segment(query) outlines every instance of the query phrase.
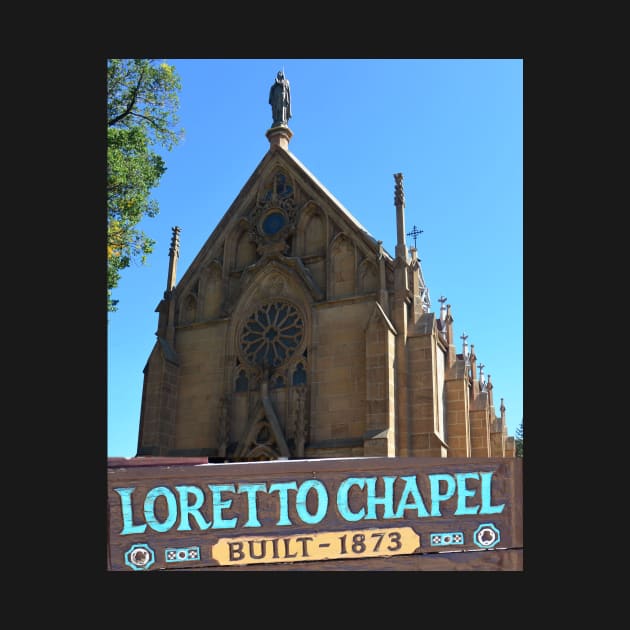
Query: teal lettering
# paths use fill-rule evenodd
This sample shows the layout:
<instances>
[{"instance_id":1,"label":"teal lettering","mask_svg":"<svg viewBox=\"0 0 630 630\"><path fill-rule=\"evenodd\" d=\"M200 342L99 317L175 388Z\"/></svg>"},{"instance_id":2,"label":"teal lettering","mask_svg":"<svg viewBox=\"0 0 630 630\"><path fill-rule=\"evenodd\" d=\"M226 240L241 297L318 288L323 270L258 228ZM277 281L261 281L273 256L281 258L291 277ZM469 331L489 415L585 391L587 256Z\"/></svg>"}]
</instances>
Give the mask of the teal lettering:
<instances>
[{"instance_id":1,"label":"teal lettering","mask_svg":"<svg viewBox=\"0 0 630 630\"><path fill-rule=\"evenodd\" d=\"M411 509L415 509L418 517L428 517L429 514L425 506L417 485L417 480L415 475L409 476L402 476L401 480L405 481L405 485L397 509L393 518L403 518L406 510ZM408 501L410 496L414 501Z\"/></svg>"},{"instance_id":2,"label":"teal lettering","mask_svg":"<svg viewBox=\"0 0 630 630\"><path fill-rule=\"evenodd\" d=\"M291 525L292 523L288 515L288 490L297 490L297 482L286 482L284 483L274 483L269 488L269 493L277 491L279 495L280 503L280 517L276 525Z\"/></svg>"},{"instance_id":3,"label":"teal lettering","mask_svg":"<svg viewBox=\"0 0 630 630\"><path fill-rule=\"evenodd\" d=\"M145 520L152 529L158 532L168 532L173 526L177 519L177 503L174 493L168 488L161 485L150 490L147 494L144 504L144 510ZM165 520L163 522L159 522L155 514L155 502L159 497L163 497L166 501L167 513Z\"/></svg>"},{"instance_id":4,"label":"teal lettering","mask_svg":"<svg viewBox=\"0 0 630 630\"><path fill-rule=\"evenodd\" d=\"M121 510L123 521L123 527L120 533L121 535L125 535L139 533L143 533L146 529L146 523L141 525L133 525L133 513L131 499L131 495L134 491L136 487L131 487L129 488L114 488L114 491L120 495L121 499Z\"/></svg>"},{"instance_id":5,"label":"teal lettering","mask_svg":"<svg viewBox=\"0 0 630 630\"><path fill-rule=\"evenodd\" d=\"M454 513L454 515L468 515L477 514L479 510L479 505L469 506L466 505L466 498L474 496L477 490L470 490L466 488L466 479L479 479L479 474L474 472L469 472L467 473L456 473L457 483L457 490L458 494L457 501L457 508Z\"/></svg>"},{"instance_id":6,"label":"teal lettering","mask_svg":"<svg viewBox=\"0 0 630 630\"><path fill-rule=\"evenodd\" d=\"M325 485L320 481L316 479L312 479L302 483L298 490L296 498L296 511L301 520L305 523L311 524L318 523L323 519L326 514L328 506L328 497ZM306 500L308 493L311 489L315 490L318 498L317 509L314 515L309 514L306 505Z\"/></svg>"},{"instance_id":7,"label":"teal lettering","mask_svg":"<svg viewBox=\"0 0 630 630\"><path fill-rule=\"evenodd\" d=\"M232 499L222 500L221 493L225 491L235 493L235 488L233 484L208 484L209 489L213 492L213 514L214 528L217 529L235 527L237 522L237 517L230 519L224 520L222 513L223 510L230 508L233 500Z\"/></svg>"},{"instance_id":8,"label":"teal lettering","mask_svg":"<svg viewBox=\"0 0 630 630\"><path fill-rule=\"evenodd\" d=\"M367 512L365 516L366 520L372 520L377 518L376 513L376 504L383 505L384 509L382 518L393 518L393 488L396 477L386 476L382 478L385 488L383 497L376 497L376 485L377 477L365 478L367 489Z\"/></svg>"},{"instance_id":9,"label":"teal lettering","mask_svg":"<svg viewBox=\"0 0 630 630\"><path fill-rule=\"evenodd\" d=\"M505 507L505 503L494 506L491 505L491 485L493 472L481 472L481 498L482 502L480 514L488 514L501 513Z\"/></svg>"},{"instance_id":10,"label":"teal lettering","mask_svg":"<svg viewBox=\"0 0 630 630\"><path fill-rule=\"evenodd\" d=\"M440 507L440 503L451 498L455 492L456 486L454 478L448 474L432 474L428 476L430 482L432 506L431 509L431 516L441 516ZM446 491L444 494L440 493L440 481L445 481L447 485Z\"/></svg>"},{"instance_id":11,"label":"teal lettering","mask_svg":"<svg viewBox=\"0 0 630 630\"><path fill-rule=\"evenodd\" d=\"M260 527L261 524L257 516L256 492L267 492L266 483L250 483L239 485L238 493L246 492L248 503L248 514L249 516L247 521L244 525L244 527Z\"/></svg>"},{"instance_id":12,"label":"teal lettering","mask_svg":"<svg viewBox=\"0 0 630 630\"><path fill-rule=\"evenodd\" d=\"M201 488L194 486L176 486L175 489L179 492L180 498L180 523L177 531L190 531L191 529L189 518L192 517L196 522L199 528L202 530L208 529L212 523L205 520L199 510L204 502L205 496ZM193 505L189 505L188 498L189 494L195 496L195 501Z\"/></svg>"},{"instance_id":13,"label":"teal lettering","mask_svg":"<svg viewBox=\"0 0 630 630\"><path fill-rule=\"evenodd\" d=\"M358 512L352 512L349 507L348 498L350 488L355 485L362 489L365 485L365 479L360 478L348 477L340 485L337 492L337 506L341 515L346 521L351 522L359 521L365 517L365 508L362 507Z\"/></svg>"}]
</instances>

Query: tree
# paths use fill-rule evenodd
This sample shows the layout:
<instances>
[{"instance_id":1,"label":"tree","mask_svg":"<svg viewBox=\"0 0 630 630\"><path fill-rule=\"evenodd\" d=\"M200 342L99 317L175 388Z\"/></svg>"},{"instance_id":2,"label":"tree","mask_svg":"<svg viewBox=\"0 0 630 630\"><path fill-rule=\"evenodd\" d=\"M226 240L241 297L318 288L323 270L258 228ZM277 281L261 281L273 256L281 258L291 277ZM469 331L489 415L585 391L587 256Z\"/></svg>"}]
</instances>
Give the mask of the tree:
<instances>
[{"instance_id":1,"label":"tree","mask_svg":"<svg viewBox=\"0 0 630 630\"><path fill-rule=\"evenodd\" d=\"M183 129L178 129L179 92L181 81L173 66L150 59L108 59L107 64L107 306L108 312L116 311L118 300L112 300L112 292L119 284L121 271L138 259L143 265L156 242L136 226L145 217L155 217L159 212L158 202L150 197L152 189L157 187L166 169L164 159L151 148L157 146L169 151L183 138Z\"/></svg>"},{"instance_id":2,"label":"tree","mask_svg":"<svg viewBox=\"0 0 630 630\"><path fill-rule=\"evenodd\" d=\"M520 426L517 428L515 436L515 453L517 457L523 458L523 444L524 442L523 423L521 422Z\"/></svg>"}]
</instances>

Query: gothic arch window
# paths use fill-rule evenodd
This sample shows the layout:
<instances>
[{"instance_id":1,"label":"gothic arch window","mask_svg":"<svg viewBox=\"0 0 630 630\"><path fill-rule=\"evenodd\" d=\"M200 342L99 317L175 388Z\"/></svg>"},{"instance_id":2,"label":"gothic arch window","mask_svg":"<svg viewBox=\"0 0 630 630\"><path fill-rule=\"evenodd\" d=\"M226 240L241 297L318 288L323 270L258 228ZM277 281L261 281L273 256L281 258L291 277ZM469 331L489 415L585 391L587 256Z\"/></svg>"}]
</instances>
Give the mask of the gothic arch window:
<instances>
[{"instance_id":1,"label":"gothic arch window","mask_svg":"<svg viewBox=\"0 0 630 630\"><path fill-rule=\"evenodd\" d=\"M360 290L365 293L376 291L378 287L378 272L375 264L368 260L363 260L359 267L359 274Z\"/></svg>"},{"instance_id":2,"label":"gothic arch window","mask_svg":"<svg viewBox=\"0 0 630 630\"><path fill-rule=\"evenodd\" d=\"M304 322L303 318L295 306L286 302L277 301L263 305L250 315L244 322L242 326L239 341L242 355L249 364L265 368L275 368L283 364L298 350L304 339Z\"/></svg>"},{"instance_id":3,"label":"gothic arch window","mask_svg":"<svg viewBox=\"0 0 630 630\"><path fill-rule=\"evenodd\" d=\"M355 290L355 276L356 272L354 247L350 240L343 234L339 234L335 239L331 248L331 285L333 297L346 297L354 294Z\"/></svg>"},{"instance_id":4,"label":"gothic arch window","mask_svg":"<svg viewBox=\"0 0 630 630\"><path fill-rule=\"evenodd\" d=\"M220 306L223 300L223 287L221 266L217 263L213 261L206 270L205 281L204 310L204 317L218 317L220 313Z\"/></svg>"},{"instance_id":5,"label":"gothic arch window","mask_svg":"<svg viewBox=\"0 0 630 630\"><path fill-rule=\"evenodd\" d=\"M247 392L249 387L249 380L244 370L240 370L240 371L235 381L235 392Z\"/></svg>"},{"instance_id":6,"label":"gothic arch window","mask_svg":"<svg viewBox=\"0 0 630 630\"><path fill-rule=\"evenodd\" d=\"M292 381L292 385L299 385L306 384L306 371L303 364L300 362L296 367L295 372L294 370Z\"/></svg>"},{"instance_id":7,"label":"gothic arch window","mask_svg":"<svg viewBox=\"0 0 630 630\"><path fill-rule=\"evenodd\" d=\"M290 180L287 176L287 174L281 171L277 171L266 185L260 198L262 203L268 203L274 200L281 200L289 198L293 195L294 190Z\"/></svg>"},{"instance_id":8,"label":"gothic arch window","mask_svg":"<svg viewBox=\"0 0 630 630\"><path fill-rule=\"evenodd\" d=\"M313 212L307 221L304 232L304 250L305 255L321 255L325 253L325 244L326 240L325 229L325 225L322 217L319 212Z\"/></svg>"},{"instance_id":9,"label":"gothic arch window","mask_svg":"<svg viewBox=\"0 0 630 630\"><path fill-rule=\"evenodd\" d=\"M197 300L195 296L191 293L184 298L183 308L180 319L180 323L185 324L191 323L195 321L196 315Z\"/></svg>"},{"instance_id":10,"label":"gothic arch window","mask_svg":"<svg viewBox=\"0 0 630 630\"><path fill-rule=\"evenodd\" d=\"M255 243L251 241L248 231L243 231L239 237L236 246L236 262L235 260L236 270L242 270L246 267L255 262L257 258L256 247Z\"/></svg>"}]
</instances>

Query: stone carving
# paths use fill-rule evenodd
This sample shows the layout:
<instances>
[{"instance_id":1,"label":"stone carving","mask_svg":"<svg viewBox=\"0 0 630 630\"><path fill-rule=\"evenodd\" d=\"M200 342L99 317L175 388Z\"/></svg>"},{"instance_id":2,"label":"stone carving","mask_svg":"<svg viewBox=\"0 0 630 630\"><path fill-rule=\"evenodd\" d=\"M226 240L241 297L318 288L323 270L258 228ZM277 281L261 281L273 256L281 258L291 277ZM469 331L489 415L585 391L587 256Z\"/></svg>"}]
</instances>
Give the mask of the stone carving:
<instances>
[{"instance_id":1,"label":"stone carving","mask_svg":"<svg viewBox=\"0 0 630 630\"><path fill-rule=\"evenodd\" d=\"M290 86L289 82L285 77L284 73L281 69L277 74L274 84L270 87L269 103L272 109L272 116L273 120L272 127L281 126L286 126L288 121L291 117L291 103Z\"/></svg>"}]
</instances>

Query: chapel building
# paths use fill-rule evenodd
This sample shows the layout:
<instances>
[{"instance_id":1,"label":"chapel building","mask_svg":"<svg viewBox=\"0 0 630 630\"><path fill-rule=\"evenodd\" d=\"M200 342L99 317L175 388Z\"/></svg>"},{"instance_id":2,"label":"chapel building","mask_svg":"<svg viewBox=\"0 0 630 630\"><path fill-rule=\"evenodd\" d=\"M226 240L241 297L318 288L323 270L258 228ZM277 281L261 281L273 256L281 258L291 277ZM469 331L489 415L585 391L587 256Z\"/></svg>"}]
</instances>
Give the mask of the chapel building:
<instances>
[{"instance_id":1,"label":"chapel building","mask_svg":"<svg viewBox=\"0 0 630 630\"><path fill-rule=\"evenodd\" d=\"M266 133L270 148L180 280L176 280L181 228L173 227L166 290L155 311L159 313L156 340L145 367L137 456L207 456L209 462L226 462L308 458L395 457L515 457L515 438L508 436L503 398L496 416L491 379L477 362L474 345L455 346L452 308L441 297L438 315L432 309L416 248L405 245L405 202L402 173L394 174L394 199L397 240L393 257L288 149L292 134L287 123L291 115L288 82L281 71L270 93L274 124Z\"/></svg>"}]
</instances>

